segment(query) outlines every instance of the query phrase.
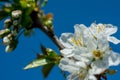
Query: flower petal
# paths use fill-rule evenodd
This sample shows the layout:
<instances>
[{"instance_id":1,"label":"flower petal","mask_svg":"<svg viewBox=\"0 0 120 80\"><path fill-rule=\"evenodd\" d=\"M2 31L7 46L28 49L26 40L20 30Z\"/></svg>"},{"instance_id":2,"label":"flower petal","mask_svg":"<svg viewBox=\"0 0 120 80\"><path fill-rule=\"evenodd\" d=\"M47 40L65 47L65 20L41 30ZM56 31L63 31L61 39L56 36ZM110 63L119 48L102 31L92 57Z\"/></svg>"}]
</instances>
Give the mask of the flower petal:
<instances>
[{"instance_id":1,"label":"flower petal","mask_svg":"<svg viewBox=\"0 0 120 80\"><path fill-rule=\"evenodd\" d=\"M109 60L109 66L116 66L120 64L120 54L115 52L112 52L110 55L108 62Z\"/></svg>"},{"instance_id":2,"label":"flower petal","mask_svg":"<svg viewBox=\"0 0 120 80\"><path fill-rule=\"evenodd\" d=\"M107 35L111 35L117 32L117 27L112 25L113 24L106 24L105 34Z\"/></svg>"},{"instance_id":3,"label":"flower petal","mask_svg":"<svg viewBox=\"0 0 120 80\"><path fill-rule=\"evenodd\" d=\"M60 50L60 51L62 55L62 56L66 57L70 57L74 55L76 53L73 53L73 49L71 48L67 48Z\"/></svg>"},{"instance_id":4,"label":"flower petal","mask_svg":"<svg viewBox=\"0 0 120 80\"><path fill-rule=\"evenodd\" d=\"M61 43L62 43L65 47L70 48L73 46L71 42L68 40L73 37L74 34L70 33L62 33L61 37L60 38Z\"/></svg>"},{"instance_id":5,"label":"flower petal","mask_svg":"<svg viewBox=\"0 0 120 80\"><path fill-rule=\"evenodd\" d=\"M120 40L112 36L110 36L106 39L109 39L107 40L113 43L116 44L120 43Z\"/></svg>"},{"instance_id":6,"label":"flower petal","mask_svg":"<svg viewBox=\"0 0 120 80\"><path fill-rule=\"evenodd\" d=\"M67 80L82 80L80 79L79 79L79 75L76 73L72 73L74 74L70 74L67 78Z\"/></svg>"},{"instance_id":7,"label":"flower petal","mask_svg":"<svg viewBox=\"0 0 120 80\"><path fill-rule=\"evenodd\" d=\"M107 58L103 58L102 60L98 60L94 61L91 65L92 69L92 72L95 74L100 74L107 69L109 68L107 67L109 67Z\"/></svg>"},{"instance_id":8,"label":"flower petal","mask_svg":"<svg viewBox=\"0 0 120 80\"><path fill-rule=\"evenodd\" d=\"M60 60L60 62L59 66L63 71L67 71L71 73L78 71L79 71L79 65L76 65L74 61L67 58L64 58Z\"/></svg>"}]
</instances>

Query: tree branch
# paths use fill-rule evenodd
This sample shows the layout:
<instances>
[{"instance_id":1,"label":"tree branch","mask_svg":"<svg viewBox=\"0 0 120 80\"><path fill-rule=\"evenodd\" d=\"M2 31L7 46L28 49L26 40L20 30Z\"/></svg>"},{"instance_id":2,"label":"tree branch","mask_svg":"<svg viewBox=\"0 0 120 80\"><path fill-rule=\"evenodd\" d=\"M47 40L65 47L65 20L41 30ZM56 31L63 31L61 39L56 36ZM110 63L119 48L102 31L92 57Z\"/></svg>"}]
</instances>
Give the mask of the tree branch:
<instances>
[{"instance_id":1,"label":"tree branch","mask_svg":"<svg viewBox=\"0 0 120 80\"><path fill-rule=\"evenodd\" d=\"M37 15L38 11L34 11L36 10L32 11L32 13L30 15L34 25L34 27L38 28L44 32L56 45L60 50L63 49L64 49L64 47L60 42L56 35L55 35L53 31L49 30L48 29L47 27L42 25L42 23L38 17Z\"/></svg>"}]
</instances>

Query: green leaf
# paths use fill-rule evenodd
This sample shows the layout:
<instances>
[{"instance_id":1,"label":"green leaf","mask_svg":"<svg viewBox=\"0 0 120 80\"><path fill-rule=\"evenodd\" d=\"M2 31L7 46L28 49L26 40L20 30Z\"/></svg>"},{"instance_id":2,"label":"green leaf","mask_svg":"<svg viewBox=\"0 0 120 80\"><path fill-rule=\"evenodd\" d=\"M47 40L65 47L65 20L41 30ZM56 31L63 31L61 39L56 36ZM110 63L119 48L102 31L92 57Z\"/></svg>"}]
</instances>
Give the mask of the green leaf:
<instances>
[{"instance_id":1,"label":"green leaf","mask_svg":"<svg viewBox=\"0 0 120 80\"><path fill-rule=\"evenodd\" d=\"M47 77L54 66L56 64L52 63L50 64L48 64L44 66L43 65L42 72L44 76L44 78L48 78Z\"/></svg>"},{"instance_id":2,"label":"green leaf","mask_svg":"<svg viewBox=\"0 0 120 80\"><path fill-rule=\"evenodd\" d=\"M54 62L47 59L45 58L47 57L41 59L37 59L33 61L24 68L25 69L29 69L34 68L45 65L50 63L54 63Z\"/></svg>"}]
</instances>

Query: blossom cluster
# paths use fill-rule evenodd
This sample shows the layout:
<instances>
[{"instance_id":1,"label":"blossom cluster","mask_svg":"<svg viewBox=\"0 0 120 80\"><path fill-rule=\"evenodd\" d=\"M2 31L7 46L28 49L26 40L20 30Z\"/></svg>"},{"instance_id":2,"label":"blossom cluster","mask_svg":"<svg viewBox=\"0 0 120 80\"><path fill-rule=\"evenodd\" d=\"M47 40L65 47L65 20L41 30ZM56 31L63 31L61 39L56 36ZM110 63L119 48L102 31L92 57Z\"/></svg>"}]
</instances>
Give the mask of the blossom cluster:
<instances>
[{"instance_id":1,"label":"blossom cluster","mask_svg":"<svg viewBox=\"0 0 120 80\"><path fill-rule=\"evenodd\" d=\"M5 51L8 52L9 52L13 51L16 47L18 42L17 38L19 31L20 27L21 27L20 23L21 21L22 11L20 10L14 10L16 11L12 11L11 15L11 19L6 19L4 22L4 29L2 30L0 30L0 38L4 39L3 40L3 44L6 45Z\"/></svg>"},{"instance_id":2,"label":"blossom cluster","mask_svg":"<svg viewBox=\"0 0 120 80\"><path fill-rule=\"evenodd\" d=\"M94 75L98 75L103 73L111 66L115 66L120 64L120 54L116 52L113 51L109 44L110 42L114 44L116 44L120 43L120 40L116 38L113 36L111 35L117 32L117 27L112 25L113 24L106 24L98 23L100 24L93 23L89 26L91 27L86 27L85 25L81 24L77 24L74 26L75 32L73 33L63 33L60 38L61 43L66 47L60 51L63 57L62 58L60 61L59 66L63 71L66 71L70 73L70 75L68 75L67 80L97 80L96 76Z\"/></svg>"}]
</instances>

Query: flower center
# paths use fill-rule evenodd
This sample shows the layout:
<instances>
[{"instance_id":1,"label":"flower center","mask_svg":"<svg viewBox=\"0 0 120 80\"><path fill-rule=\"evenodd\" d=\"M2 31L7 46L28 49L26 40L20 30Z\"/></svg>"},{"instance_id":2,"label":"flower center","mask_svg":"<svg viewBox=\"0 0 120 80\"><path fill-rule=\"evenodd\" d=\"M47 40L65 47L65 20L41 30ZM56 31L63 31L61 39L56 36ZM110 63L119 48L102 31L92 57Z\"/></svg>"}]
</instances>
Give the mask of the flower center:
<instances>
[{"instance_id":1,"label":"flower center","mask_svg":"<svg viewBox=\"0 0 120 80\"><path fill-rule=\"evenodd\" d=\"M94 50L93 53L95 59L102 58L103 54L104 53L99 50Z\"/></svg>"}]
</instances>

